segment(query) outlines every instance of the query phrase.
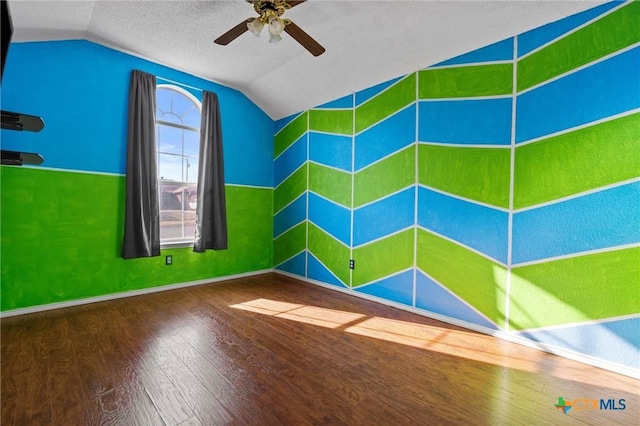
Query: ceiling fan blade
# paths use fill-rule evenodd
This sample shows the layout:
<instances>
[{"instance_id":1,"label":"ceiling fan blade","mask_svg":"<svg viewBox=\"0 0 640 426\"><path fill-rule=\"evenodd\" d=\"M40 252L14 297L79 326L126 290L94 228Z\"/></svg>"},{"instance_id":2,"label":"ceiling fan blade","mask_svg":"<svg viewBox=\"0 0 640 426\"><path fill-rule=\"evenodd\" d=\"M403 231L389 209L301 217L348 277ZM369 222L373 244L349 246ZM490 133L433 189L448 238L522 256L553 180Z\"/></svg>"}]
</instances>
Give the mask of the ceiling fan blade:
<instances>
[{"instance_id":1,"label":"ceiling fan blade","mask_svg":"<svg viewBox=\"0 0 640 426\"><path fill-rule=\"evenodd\" d=\"M318 56L325 52L325 48L322 46L315 40L298 26L294 23L290 21L287 21L284 30L306 49L314 56Z\"/></svg>"},{"instance_id":2,"label":"ceiling fan blade","mask_svg":"<svg viewBox=\"0 0 640 426\"><path fill-rule=\"evenodd\" d=\"M222 35L215 40L214 39L214 43L221 45L227 45L248 30L247 23L253 19L249 18L250 19L245 20Z\"/></svg>"},{"instance_id":3,"label":"ceiling fan blade","mask_svg":"<svg viewBox=\"0 0 640 426\"><path fill-rule=\"evenodd\" d=\"M306 0L286 0L286 3L292 8L302 3L306 2Z\"/></svg>"}]
</instances>

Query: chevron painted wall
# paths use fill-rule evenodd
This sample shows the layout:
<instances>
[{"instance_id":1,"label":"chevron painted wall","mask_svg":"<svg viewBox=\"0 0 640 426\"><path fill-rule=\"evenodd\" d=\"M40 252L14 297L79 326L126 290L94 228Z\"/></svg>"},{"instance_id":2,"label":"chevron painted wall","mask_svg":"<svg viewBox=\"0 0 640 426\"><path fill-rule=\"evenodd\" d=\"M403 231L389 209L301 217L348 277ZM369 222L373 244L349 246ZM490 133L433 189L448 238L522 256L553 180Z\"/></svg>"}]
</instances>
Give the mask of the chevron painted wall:
<instances>
[{"instance_id":1,"label":"chevron painted wall","mask_svg":"<svg viewBox=\"0 0 640 426\"><path fill-rule=\"evenodd\" d=\"M477 329L520 337L554 350L636 375L640 374L640 24L640 2L608 3L551 24L347 96L277 122L274 153L274 259L277 270L387 301Z\"/></svg>"}]
</instances>

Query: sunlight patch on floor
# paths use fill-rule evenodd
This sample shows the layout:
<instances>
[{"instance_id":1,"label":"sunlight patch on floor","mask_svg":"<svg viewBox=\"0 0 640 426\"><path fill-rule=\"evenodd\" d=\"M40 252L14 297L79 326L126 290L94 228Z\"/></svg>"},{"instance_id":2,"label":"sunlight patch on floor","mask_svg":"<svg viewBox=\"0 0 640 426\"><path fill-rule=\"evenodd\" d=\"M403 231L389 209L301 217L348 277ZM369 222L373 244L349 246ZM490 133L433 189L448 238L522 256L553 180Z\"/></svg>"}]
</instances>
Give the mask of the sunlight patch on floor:
<instances>
[{"instance_id":1,"label":"sunlight patch on floor","mask_svg":"<svg viewBox=\"0 0 640 426\"><path fill-rule=\"evenodd\" d=\"M244 310L286 319L313 325L334 329L353 322L365 317L365 315L354 313L318 307L264 299L256 299L256 300L229 306L232 308Z\"/></svg>"},{"instance_id":2,"label":"sunlight patch on floor","mask_svg":"<svg viewBox=\"0 0 640 426\"><path fill-rule=\"evenodd\" d=\"M256 299L251 301L229 306L237 309L333 329L341 329L348 333L404 345L506 367L511 367L533 372L538 371L541 353L536 352L525 358L522 353L510 349L510 343L480 333L449 329L441 327L410 322L325 308L266 299Z\"/></svg>"}]
</instances>

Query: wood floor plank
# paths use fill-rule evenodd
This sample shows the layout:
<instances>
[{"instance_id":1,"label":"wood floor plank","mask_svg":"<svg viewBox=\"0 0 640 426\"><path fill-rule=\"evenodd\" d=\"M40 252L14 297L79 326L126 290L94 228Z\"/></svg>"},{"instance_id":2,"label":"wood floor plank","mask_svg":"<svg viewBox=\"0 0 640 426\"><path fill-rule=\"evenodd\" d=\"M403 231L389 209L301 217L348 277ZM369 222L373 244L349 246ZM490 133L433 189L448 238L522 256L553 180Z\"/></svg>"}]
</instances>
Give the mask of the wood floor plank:
<instances>
[{"instance_id":1,"label":"wood floor plank","mask_svg":"<svg viewBox=\"0 0 640 426\"><path fill-rule=\"evenodd\" d=\"M15 375L15 379L18 384L15 424L50 424L52 420L51 403L52 405L49 366L46 362L47 356L47 350L45 342L47 334L44 322L44 314L34 314L20 331L22 332L13 336L20 341L20 349L18 355L20 363L24 364L26 368L21 367L19 372ZM7 372L3 370L3 377Z\"/></svg>"},{"instance_id":2,"label":"wood floor plank","mask_svg":"<svg viewBox=\"0 0 640 426\"><path fill-rule=\"evenodd\" d=\"M84 394L82 389L70 331L68 323L68 317L63 314L51 318L49 322L48 338L46 343L49 350L47 362L49 363L52 401L52 424L59 424L88 423Z\"/></svg>"},{"instance_id":3,"label":"wood floor plank","mask_svg":"<svg viewBox=\"0 0 640 426\"><path fill-rule=\"evenodd\" d=\"M232 422L234 418L219 400L207 389L207 385L201 382L181 360L174 352L174 344L172 340L163 338L156 341L162 348L160 355L156 360L175 388L178 389L197 419L204 424L210 424L225 425Z\"/></svg>"},{"instance_id":4,"label":"wood floor plank","mask_svg":"<svg viewBox=\"0 0 640 426\"><path fill-rule=\"evenodd\" d=\"M135 375L136 366L127 356L130 349L114 337L112 325L119 319L109 302L101 305L87 305L71 311L80 311L78 315L70 315L69 322L75 336L74 344L81 385L83 389L89 424L165 424Z\"/></svg>"},{"instance_id":5,"label":"wood floor plank","mask_svg":"<svg viewBox=\"0 0 640 426\"><path fill-rule=\"evenodd\" d=\"M115 328L113 347L118 347L124 362L125 370L134 380L151 401L164 423L172 425L181 423L193 417L194 413L179 390L172 383L156 360L163 356L156 342L159 333L163 330L161 322L157 322L140 306L136 306L135 309L114 309L112 317L118 319L111 324ZM132 303L129 299L128 304Z\"/></svg>"},{"instance_id":6,"label":"wood floor plank","mask_svg":"<svg viewBox=\"0 0 640 426\"><path fill-rule=\"evenodd\" d=\"M24 371L30 367L21 361L20 353L22 345L19 336L24 326L23 324L16 324L10 327L4 320L0 332L0 338L2 342L0 354L0 393L1 411L0 424L10 426L14 425L17 414L17 407L19 387L18 376ZM12 373L2 375L3 371Z\"/></svg>"},{"instance_id":7,"label":"wood floor plank","mask_svg":"<svg viewBox=\"0 0 640 426\"><path fill-rule=\"evenodd\" d=\"M640 415L640 388L637 380L386 306L274 274L264 275L5 319L1 321L1 425L43 424L210 425L349 425L430 424L527 425L534 424L635 425ZM568 399L582 398L626 400L626 410L573 410L566 415L553 407L560 395Z\"/></svg>"},{"instance_id":8,"label":"wood floor plank","mask_svg":"<svg viewBox=\"0 0 640 426\"><path fill-rule=\"evenodd\" d=\"M206 357L200 361L206 363L211 354L215 355L216 360L225 364L222 369L218 368L236 390L245 400L252 399L260 405L262 410L270 410L275 425L284 422L295 422L299 424L308 424L297 411L287 409L287 401L294 393L298 399L305 398L303 394L287 392L282 387L288 385L280 380L274 381L272 366L276 361L269 351L262 350L253 342L247 346L247 340L237 339L237 330L242 329L242 324L227 324L219 311L215 313L215 319L202 320L207 313L203 313L197 318L200 323L197 329L201 332L205 331L205 336L210 337L196 345L196 350ZM244 414L239 419L249 420ZM248 334L241 333L251 339ZM227 376L228 371L232 373Z\"/></svg>"}]
</instances>

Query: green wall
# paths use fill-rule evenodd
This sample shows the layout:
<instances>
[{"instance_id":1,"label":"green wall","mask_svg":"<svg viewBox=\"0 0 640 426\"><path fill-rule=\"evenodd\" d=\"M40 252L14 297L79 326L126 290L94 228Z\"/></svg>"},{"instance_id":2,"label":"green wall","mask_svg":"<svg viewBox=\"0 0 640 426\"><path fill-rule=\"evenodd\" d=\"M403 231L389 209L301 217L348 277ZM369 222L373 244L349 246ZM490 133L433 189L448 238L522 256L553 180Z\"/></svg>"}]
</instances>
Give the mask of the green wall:
<instances>
[{"instance_id":1,"label":"green wall","mask_svg":"<svg viewBox=\"0 0 640 426\"><path fill-rule=\"evenodd\" d=\"M146 288L205 279L271 268L271 210L272 190L229 185L226 189L229 239L229 250L193 253L191 248L162 249L160 257L125 260L120 257L123 226L125 177L119 176L1 166L0 177L2 183L1 246L2 297L1 306L3 311ZM173 266L164 266L164 255L173 255Z\"/></svg>"}]
</instances>

